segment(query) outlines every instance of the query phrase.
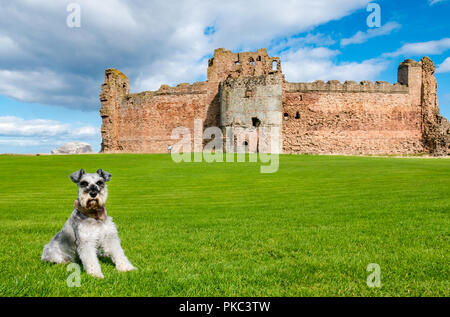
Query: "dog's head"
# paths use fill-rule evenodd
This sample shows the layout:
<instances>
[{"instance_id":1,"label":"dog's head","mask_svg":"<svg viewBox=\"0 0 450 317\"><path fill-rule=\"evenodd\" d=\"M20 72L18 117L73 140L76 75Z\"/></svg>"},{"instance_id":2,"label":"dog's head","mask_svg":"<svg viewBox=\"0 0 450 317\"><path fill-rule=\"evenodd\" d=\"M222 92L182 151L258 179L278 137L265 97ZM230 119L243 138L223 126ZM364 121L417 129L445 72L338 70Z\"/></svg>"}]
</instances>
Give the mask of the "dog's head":
<instances>
[{"instance_id":1,"label":"dog's head","mask_svg":"<svg viewBox=\"0 0 450 317\"><path fill-rule=\"evenodd\" d=\"M80 204L84 209L91 210L96 210L104 207L108 195L106 182L110 180L112 175L110 173L106 172L99 168L96 173L86 173L84 169L79 169L81 170L75 172L70 175L71 180L78 185L78 199Z\"/></svg>"}]
</instances>

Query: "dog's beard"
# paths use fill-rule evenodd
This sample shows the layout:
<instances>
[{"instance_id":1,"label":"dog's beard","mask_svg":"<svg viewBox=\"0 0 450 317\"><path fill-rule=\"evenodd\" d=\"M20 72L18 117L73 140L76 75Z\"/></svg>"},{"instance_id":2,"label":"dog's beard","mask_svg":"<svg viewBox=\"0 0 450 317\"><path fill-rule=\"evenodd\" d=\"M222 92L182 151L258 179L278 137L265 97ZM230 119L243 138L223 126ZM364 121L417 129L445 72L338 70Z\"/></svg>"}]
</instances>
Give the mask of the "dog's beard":
<instances>
[{"instance_id":1,"label":"dog's beard","mask_svg":"<svg viewBox=\"0 0 450 317\"><path fill-rule=\"evenodd\" d=\"M101 196L98 196L94 198L90 197L87 193L87 195L82 195L79 199L79 200L81 207L87 210L93 211L101 209L104 207L104 202Z\"/></svg>"},{"instance_id":2,"label":"dog's beard","mask_svg":"<svg viewBox=\"0 0 450 317\"><path fill-rule=\"evenodd\" d=\"M103 204L102 204L100 199L94 198L88 198L81 203L77 198L74 202L74 208L78 210L80 212L89 217L94 218L98 220L105 220L107 215L106 214L106 209Z\"/></svg>"},{"instance_id":3,"label":"dog's beard","mask_svg":"<svg viewBox=\"0 0 450 317\"><path fill-rule=\"evenodd\" d=\"M100 202L99 199L95 198L93 199L87 199L86 206L85 208L88 210L92 210L92 211L100 209L103 207Z\"/></svg>"}]
</instances>

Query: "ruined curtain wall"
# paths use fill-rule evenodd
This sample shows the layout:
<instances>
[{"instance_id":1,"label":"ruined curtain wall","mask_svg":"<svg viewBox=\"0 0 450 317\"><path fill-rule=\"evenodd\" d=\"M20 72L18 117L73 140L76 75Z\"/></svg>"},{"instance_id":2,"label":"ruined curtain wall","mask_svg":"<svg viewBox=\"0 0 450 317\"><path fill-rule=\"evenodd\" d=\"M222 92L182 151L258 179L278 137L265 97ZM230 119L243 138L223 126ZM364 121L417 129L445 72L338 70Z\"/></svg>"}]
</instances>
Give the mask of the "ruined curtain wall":
<instances>
[{"instance_id":1,"label":"ruined curtain wall","mask_svg":"<svg viewBox=\"0 0 450 317\"><path fill-rule=\"evenodd\" d=\"M398 84L393 85L383 82L372 83L366 82L359 84L352 82L340 83L336 81L325 83L318 81L313 83L303 84L285 83L283 89L283 152L289 153L340 154L403 154L420 153L425 151L422 140L421 119L421 105L412 105L407 86Z\"/></svg>"},{"instance_id":2,"label":"ruined curtain wall","mask_svg":"<svg viewBox=\"0 0 450 317\"><path fill-rule=\"evenodd\" d=\"M186 127L193 131L194 119L203 119L204 126L219 125L218 83L199 82L192 85L186 84L181 84L176 87L163 86L157 91L149 91L137 94L130 94L126 91L120 91L116 89L122 85L122 77L118 76L108 82L108 73L107 73L101 96L102 104L101 114L103 119L102 132L103 143L102 152L164 153L168 153L168 146L178 142L170 139L173 129L180 127Z\"/></svg>"},{"instance_id":3,"label":"ruined curtain wall","mask_svg":"<svg viewBox=\"0 0 450 317\"><path fill-rule=\"evenodd\" d=\"M450 155L450 122L440 115L437 97L437 83L434 76L435 66L429 58L425 57L418 61L407 59L398 66L398 82L393 85L386 82L362 82L316 81L312 83L287 83L282 73L280 59L276 57L270 57L265 49L250 52L236 53L219 48L208 62L208 81L171 87L164 85L158 90L130 95L128 78L118 70L112 69L105 70L105 80L100 93L102 125L102 152L167 153L169 147L178 141L170 139L173 129L184 126L193 132L195 119L202 119L204 128L215 126L223 128L230 127L248 128L281 126L282 152L287 153L371 155L428 153L434 155ZM242 141L243 146L249 142Z\"/></svg>"}]
</instances>

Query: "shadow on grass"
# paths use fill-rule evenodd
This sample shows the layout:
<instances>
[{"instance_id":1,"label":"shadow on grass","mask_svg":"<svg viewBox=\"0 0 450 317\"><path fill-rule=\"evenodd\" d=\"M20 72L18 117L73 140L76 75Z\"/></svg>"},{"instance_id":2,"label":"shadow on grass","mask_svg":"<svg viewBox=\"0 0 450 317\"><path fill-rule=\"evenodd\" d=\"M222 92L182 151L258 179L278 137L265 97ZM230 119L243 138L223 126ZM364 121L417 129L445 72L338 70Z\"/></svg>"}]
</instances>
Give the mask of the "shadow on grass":
<instances>
[{"instance_id":1,"label":"shadow on grass","mask_svg":"<svg viewBox=\"0 0 450 317\"><path fill-rule=\"evenodd\" d=\"M114 267L115 267L115 265L113 261L112 261L110 257L103 256L99 256L98 258L101 263L110 265Z\"/></svg>"}]
</instances>

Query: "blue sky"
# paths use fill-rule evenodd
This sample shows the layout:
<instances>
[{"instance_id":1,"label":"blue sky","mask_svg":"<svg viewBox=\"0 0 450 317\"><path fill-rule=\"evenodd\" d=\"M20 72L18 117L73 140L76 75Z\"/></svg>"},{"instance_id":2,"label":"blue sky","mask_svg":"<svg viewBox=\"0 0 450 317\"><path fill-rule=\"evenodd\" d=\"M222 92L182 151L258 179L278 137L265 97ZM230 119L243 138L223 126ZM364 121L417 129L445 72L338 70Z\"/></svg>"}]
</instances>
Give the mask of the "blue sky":
<instances>
[{"instance_id":1,"label":"blue sky","mask_svg":"<svg viewBox=\"0 0 450 317\"><path fill-rule=\"evenodd\" d=\"M442 115L450 119L450 0L385 1L346 0L338 1L325 0L317 1L287 0L274 5L273 1L250 0L210 1L188 0L149 1L137 0L130 2L118 0L102 1L0 0L1 7L0 16L0 153L45 153L66 142L76 140L91 143L95 151L100 151L100 138L99 93L105 69L112 67L122 70L130 79L132 92L158 89L159 85L205 80L207 62L215 48L222 47L235 51L250 50L266 47L270 55L282 57L282 67L287 80L294 82L320 80L384 80L392 83L396 82L398 64L406 58L418 60L427 54L437 65L438 95ZM369 3L379 4L381 11L381 27L369 28L366 21L369 14L367 7ZM80 27L67 27L67 5L77 3L80 9Z\"/></svg>"}]
</instances>

